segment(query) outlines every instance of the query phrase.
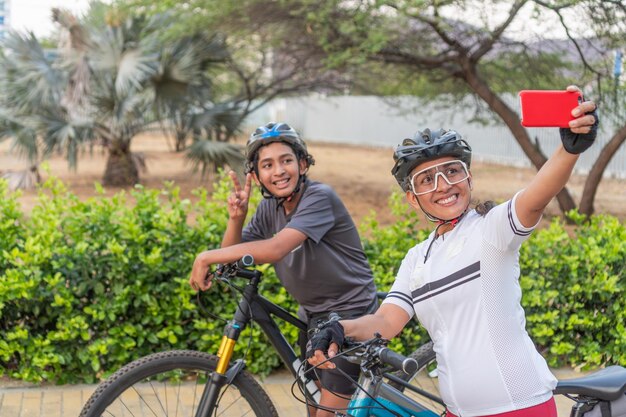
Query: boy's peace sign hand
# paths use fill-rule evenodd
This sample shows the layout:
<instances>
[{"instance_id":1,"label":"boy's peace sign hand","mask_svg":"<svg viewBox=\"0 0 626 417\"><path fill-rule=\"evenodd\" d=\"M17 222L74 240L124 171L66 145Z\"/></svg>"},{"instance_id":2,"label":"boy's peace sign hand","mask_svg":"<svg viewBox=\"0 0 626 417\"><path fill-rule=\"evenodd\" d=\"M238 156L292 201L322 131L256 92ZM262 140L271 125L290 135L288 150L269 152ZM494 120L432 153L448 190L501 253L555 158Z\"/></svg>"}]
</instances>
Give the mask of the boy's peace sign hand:
<instances>
[{"instance_id":1,"label":"boy's peace sign hand","mask_svg":"<svg viewBox=\"0 0 626 417\"><path fill-rule=\"evenodd\" d=\"M227 207L230 218L243 220L246 216L248 208L249 196L250 196L252 175L249 172L246 176L244 188L243 190L235 172L231 170L229 174L232 180L234 186L234 190L227 199Z\"/></svg>"}]
</instances>

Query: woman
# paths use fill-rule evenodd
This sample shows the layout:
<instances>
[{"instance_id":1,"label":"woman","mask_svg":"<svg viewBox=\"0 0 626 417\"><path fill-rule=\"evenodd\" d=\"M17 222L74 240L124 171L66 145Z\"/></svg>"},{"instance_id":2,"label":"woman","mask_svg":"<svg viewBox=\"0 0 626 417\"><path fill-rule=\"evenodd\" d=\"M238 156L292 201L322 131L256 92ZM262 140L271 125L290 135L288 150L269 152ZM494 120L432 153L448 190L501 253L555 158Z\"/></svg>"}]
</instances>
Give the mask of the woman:
<instances>
[{"instance_id":1,"label":"woman","mask_svg":"<svg viewBox=\"0 0 626 417\"><path fill-rule=\"evenodd\" d=\"M472 178L470 171L471 147L455 131L420 132L397 148L394 154L395 164L392 173L405 192L410 205L423 211L437 226L428 239L412 248L403 260L389 295L376 313L354 320L340 320L313 337L307 355L311 364L316 365L325 360L323 352L327 350L329 358L335 356L345 336L365 341L378 331L385 338L395 337L415 313L429 333L437 356L440 391L450 416L557 416L552 393L556 380L526 332L524 312L520 304L521 294L519 283L519 248L537 225L547 204L565 185L581 152L587 149L595 139L598 121L593 102L587 101L572 110L573 119L569 129L560 129L562 144L543 166L529 185L510 200L495 207L493 203L470 209ZM577 87L569 86L567 91L577 91ZM332 367L332 361L321 366Z\"/></svg>"}]
</instances>

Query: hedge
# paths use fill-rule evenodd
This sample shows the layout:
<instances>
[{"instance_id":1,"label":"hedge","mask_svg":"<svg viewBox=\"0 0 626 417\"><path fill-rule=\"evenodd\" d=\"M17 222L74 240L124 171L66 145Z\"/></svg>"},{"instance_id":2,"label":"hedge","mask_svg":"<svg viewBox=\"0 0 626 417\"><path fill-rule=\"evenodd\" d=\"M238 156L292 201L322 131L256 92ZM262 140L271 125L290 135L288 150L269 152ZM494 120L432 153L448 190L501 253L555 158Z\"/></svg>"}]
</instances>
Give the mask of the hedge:
<instances>
[{"instance_id":1,"label":"hedge","mask_svg":"<svg viewBox=\"0 0 626 417\"><path fill-rule=\"evenodd\" d=\"M37 204L28 216L21 212L18 197L0 180L0 369L0 375L34 382L47 381L58 383L96 382L132 359L165 349L194 349L216 353L224 321L232 316L238 298L226 286L217 286L198 299L187 283L192 260L201 250L218 247L228 218L224 203L230 185L227 177L222 176L210 198L204 190L196 190L197 203L181 198L178 189L169 183L161 191L137 187L129 193L121 192L109 198L99 186L99 196L81 201L54 177L41 186ZM626 365L625 295L626 229L614 216L596 215L588 222L574 213L569 214L578 224L571 230L556 218L547 229L538 230L523 247L520 259L528 330L552 366L600 367L610 363ZM399 193L390 198L390 207L402 220L388 227L379 228L373 215L360 225L364 245L380 289L388 289L405 252L428 234L429 225L419 223L416 216L407 211ZM235 354L246 357L250 371L263 375L280 366L279 358L268 346L257 326L246 330ZM297 306L279 283L271 266L260 266L265 271L262 293L288 310L296 311ZM392 342L393 347L405 351L424 342L426 335L419 326L412 326ZM296 340L296 329L287 328L290 341ZM257 192L252 199L253 206L261 199Z\"/></svg>"}]
</instances>

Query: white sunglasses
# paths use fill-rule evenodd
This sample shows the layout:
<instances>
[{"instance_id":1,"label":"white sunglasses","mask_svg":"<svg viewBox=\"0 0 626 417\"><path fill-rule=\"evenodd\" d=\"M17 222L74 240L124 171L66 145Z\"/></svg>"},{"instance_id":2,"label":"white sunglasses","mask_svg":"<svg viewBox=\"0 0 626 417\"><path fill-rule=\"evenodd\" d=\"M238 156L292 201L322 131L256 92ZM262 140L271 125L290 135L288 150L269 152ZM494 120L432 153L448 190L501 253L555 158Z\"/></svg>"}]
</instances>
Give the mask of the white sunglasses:
<instances>
[{"instance_id":1,"label":"white sunglasses","mask_svg":"<svg viewBox=\"0 0 626 417\"><path fill-rule=\"evenodd\" d=\"M453 160L440 163L418 172L412 175L410 179L410 186L413 193L417 196L429 193L435 191L438 186L438 177L443 178L450 186L461 182L465 180L469 177L469 172L465 163L460 160Z\"/></svg>"}]
</instances>

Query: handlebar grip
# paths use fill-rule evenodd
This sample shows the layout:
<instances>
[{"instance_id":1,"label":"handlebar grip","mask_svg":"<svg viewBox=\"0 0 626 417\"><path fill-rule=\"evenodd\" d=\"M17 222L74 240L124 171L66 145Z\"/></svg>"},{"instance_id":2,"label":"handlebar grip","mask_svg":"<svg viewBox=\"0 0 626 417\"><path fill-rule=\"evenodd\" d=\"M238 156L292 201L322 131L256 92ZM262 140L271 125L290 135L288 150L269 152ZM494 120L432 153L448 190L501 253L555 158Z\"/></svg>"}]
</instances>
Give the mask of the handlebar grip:
<instances>
[{"instance_id":1,"label":"handlebar grip","mask_svg":"<svg viewBox=\"0 0 626 417\"><path fill-rule=\"evenodd\" d=\"M254 265L254 258L251 254L246 254L238 261L237 262L237 266L241 268L244 267L249 267Z\"/></svg>"},{"instance_id":2,"label":"handlebar grip","mask_svg":"<svg viewBox=\"0 0 626 417\"><path fill-rule=\"evenodd\" d=\"M418 364L416 360L412 358L408 358L388 348L382 348L379 355L380 358L383 363L390 365L396 369L402 371L408 375L413 375L417 372L418 368Z\"/></svg>"}]
</instances>

